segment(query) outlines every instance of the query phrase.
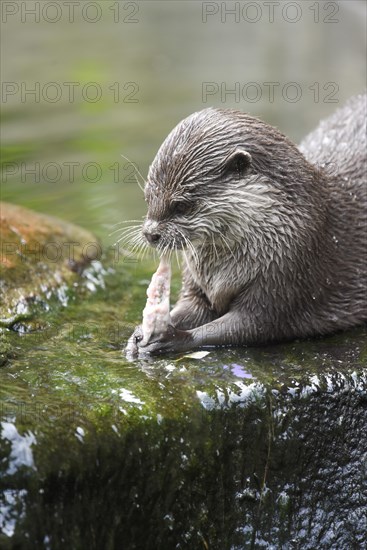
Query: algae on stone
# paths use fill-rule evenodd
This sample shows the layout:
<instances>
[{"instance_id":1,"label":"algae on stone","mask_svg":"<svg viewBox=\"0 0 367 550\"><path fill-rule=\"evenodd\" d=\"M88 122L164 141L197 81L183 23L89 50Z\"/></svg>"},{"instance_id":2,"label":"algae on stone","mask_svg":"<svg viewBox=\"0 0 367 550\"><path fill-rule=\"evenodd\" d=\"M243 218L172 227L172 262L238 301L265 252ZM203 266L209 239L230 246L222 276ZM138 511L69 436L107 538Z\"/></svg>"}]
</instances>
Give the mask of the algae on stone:
<instances>
[{"instance_id":1,"label":"algae on stone","mask_svg":"<svg viewBox=\"0 0 367 550\"><path fill-rule=\"evenodd\" d=\"M106 287L81 302L71 303L67 309L47 314L49 330L20 335L8 330L6 337L19 340L21 350L0 372L2 415L2 447L0 463L4 504L2 522L4 534L0 544L34 548L42 547L46 539L49 548L176 548L250 549L270 546L301 549L357 547L364 538L366 495L361 488L365 480L367 372L362 358L365 347L364 328L323 339L258 348L217 349L199 361L175 355L150 361L127 362L121 351L133 327L127 312L132 303L127 283L131 276L122 270L106 278ZM142 275L138 266L133 271L137 281ZM134 313L139 319L141 302Z\"/></svg>"},{"instance_id":2,"label":"algae on stone","mask_svg":"<svg viewBox=\"0 0 367 550\"><path fill-rule=\"evenodd\" d=\"M94 293L77 293L65 309L57 306L59 299L43 297L48 308L35 308L33 316L1 329L5 360L0 372L0 483L1 487L0 546L8 549L121 548L154 550L161 548L241 550L270 547L299 550L358 548L363 542L366 529L366 470L367 380L365 331L363 327L325 338L257 348L213 349L201 360L178 355L128 362L122 352L135 324L139 322L151 269L121 262L108 267L104 286L91 275L81 280L97 289ZM79 277L62 262L55 265L70 283ZM27 269L38 271L39 263L30 261ZM24 294L30 294L25 278L21 278ZM46 280L53 266L45 265Z\"/></svg>"},{"instance_id":3,"label":"algae on stone","mask_svg":"<svg viewBox=\"0 0 367 550\"><path fill-rule=\"evenodd\" d=\"M15 205L2 202L0 206L1 253L0 262L0 288L1 298L0 321L1 326L9 327L30 317L36 303L46 307L50 299L55 299L62 304L66 303L74 284L78 282L79 276L93 260L100 259L101 251L100 245L91 233L70 223Z\"/></svg>"}]
</instances>

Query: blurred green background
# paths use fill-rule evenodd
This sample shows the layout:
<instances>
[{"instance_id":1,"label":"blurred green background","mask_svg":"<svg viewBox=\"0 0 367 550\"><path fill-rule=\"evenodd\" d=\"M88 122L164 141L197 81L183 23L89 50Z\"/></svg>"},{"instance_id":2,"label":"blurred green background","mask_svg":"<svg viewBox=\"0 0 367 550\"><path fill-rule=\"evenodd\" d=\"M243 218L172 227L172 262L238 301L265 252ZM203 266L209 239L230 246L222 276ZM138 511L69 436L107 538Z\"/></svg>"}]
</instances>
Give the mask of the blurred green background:
<instances>
[{"instance_id":1,"label":"blurred green background","mask_svg":"<svg viewBox=\"0 0 367 550\"><path fill-rule=\"evenodd\" d=\"M239 2L161 1L115 2L106 0L98 2L2 2L2 199L67 219L94 231L106 245L112 245L114 238L109 236L115 223L144 215L145 203L134 177L135 169L122 155L134 163L145 177L149 165L162 141L179 120L193 112L212 105L247 111L278 127L296 142L316 125L319 119L331 113L351 95L364 90L366 82L365 56L366 44L366 4L365 0L276 2ZM270 82L276 83L272 99ZM203 96L205 89L212 95Z\"/></svg>"}]
</instances>

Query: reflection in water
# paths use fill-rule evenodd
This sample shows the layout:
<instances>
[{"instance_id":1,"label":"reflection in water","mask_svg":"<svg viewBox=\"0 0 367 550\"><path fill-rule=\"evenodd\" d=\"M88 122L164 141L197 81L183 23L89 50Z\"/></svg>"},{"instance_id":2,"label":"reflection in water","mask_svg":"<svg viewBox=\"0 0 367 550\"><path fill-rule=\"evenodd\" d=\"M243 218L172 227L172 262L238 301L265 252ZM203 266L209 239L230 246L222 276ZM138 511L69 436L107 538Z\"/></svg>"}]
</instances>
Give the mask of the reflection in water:
<instances>
[{"instance_id":1,"label":"reflection in water","mask_svg":"<svg viewBox=\"0 0 367 550\"><path fill-rule=\"evenodd\" d=\"M10 422L1 422L1 438L11 444L11 450L8 458L9 464L5 474L10 475L18 471L19 468L26 467L36 470L33 457L32 446L37 443L35 436L32 432L26 432L22 437L19 433L14 423Z\"/></svg>"},{"instance_id":2,"label":"reflection in water","mask_svg":"<svg viewBox=\"0 0 367 550\"><path fill-rule=\"evenodd\" d=\"M236 376L240 378L253 378L252 374L246 371L244 367L241 365L234 363L229 367L228 365L224 365L224 369L230 369L234 376Z\"/></svg>"}]
</instances>

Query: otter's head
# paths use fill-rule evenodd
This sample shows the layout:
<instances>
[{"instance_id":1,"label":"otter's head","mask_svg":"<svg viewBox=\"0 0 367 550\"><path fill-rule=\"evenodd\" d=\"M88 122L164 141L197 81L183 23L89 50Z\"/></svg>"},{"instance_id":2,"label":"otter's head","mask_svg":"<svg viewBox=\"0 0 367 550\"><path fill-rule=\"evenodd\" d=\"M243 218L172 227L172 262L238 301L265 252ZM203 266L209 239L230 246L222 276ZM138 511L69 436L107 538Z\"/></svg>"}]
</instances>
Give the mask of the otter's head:
<instances>
[{"instance_id":1,"label":"otter's head","mask_svg":"<svg viewBox=\"0 0 367 550\"><path fill-rule=\"evenodd\" d=\"M295 224L294 206L309 208L311 189L314 178L313 170L295 146L277 130L255 118L237 111L210 108L193 114L178 124L162 144L149 170L145 191L148 210L143 229L143 233L147 241L161 251L176 248L181 249L205 244L214 247L231 245L235 242L254 249L261 235L262 244L272 238L278 239L277 233L289 233L289 227Z\"/></svg>"}]
</instances>

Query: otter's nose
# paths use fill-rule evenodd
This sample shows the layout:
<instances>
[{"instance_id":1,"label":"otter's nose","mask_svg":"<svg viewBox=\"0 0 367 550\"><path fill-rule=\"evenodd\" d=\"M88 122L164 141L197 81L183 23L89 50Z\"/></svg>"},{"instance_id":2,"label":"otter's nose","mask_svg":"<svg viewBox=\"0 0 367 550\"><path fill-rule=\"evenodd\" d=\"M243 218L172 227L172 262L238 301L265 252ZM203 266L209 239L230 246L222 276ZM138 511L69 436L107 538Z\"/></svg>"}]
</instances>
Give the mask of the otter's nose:
<instances>
[{"instance_id":1,"label":"otter's nose","mask_svg":"<svg viewBox=\"0 0 367 550\"><path fill-rule=\"evenodd\" d=\"M161 237L162 236L158 233L152 233L146 230L142 232L144 236L150 244L157 244Z\"/></svg>"},{"instance_id":2,"label":"otter's nose","mask_svg":"<svg viewBox=\"0 0 367 550\"><path fill-rule=\"evenodd\" d=\"M161 239L161 235L159 225L157 221L148 218L145 222L143 228L142 232L149 244L153 246L158 244L159 240Z\"/></svg>"}]
</instances>

